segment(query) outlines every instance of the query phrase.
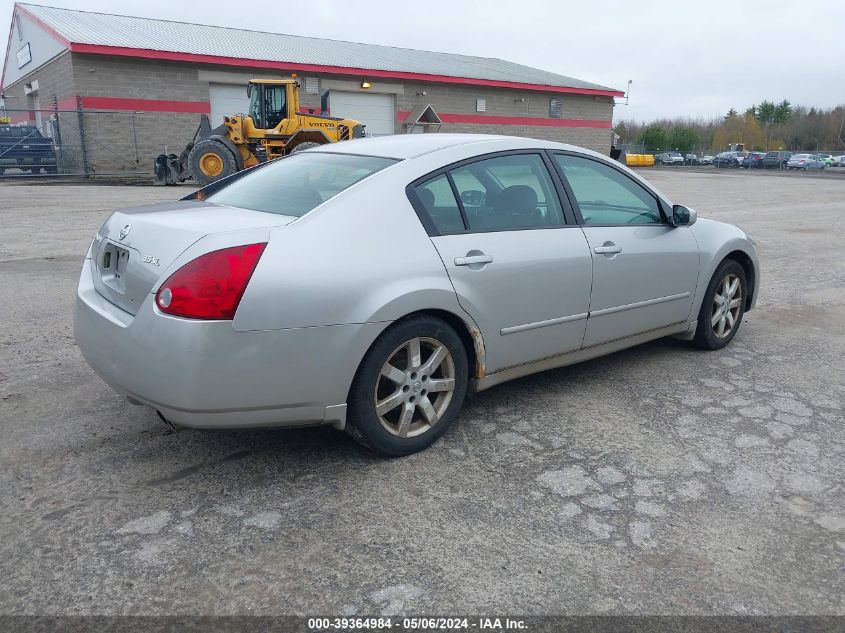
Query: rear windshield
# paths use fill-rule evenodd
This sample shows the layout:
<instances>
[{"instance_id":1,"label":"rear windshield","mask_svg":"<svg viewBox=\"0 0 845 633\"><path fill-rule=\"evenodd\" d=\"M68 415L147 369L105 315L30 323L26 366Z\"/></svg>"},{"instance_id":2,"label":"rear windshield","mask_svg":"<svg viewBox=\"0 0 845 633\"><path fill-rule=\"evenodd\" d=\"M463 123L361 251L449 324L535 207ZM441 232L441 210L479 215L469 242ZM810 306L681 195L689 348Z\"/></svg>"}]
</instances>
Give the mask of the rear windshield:
<instances>
[{"instance_id":1,"label":"rear windshield","mask_svg":"<svg viewBox=\"0 0 845 633\"><path fill-rule=\"evenodd\" d=\"M274 162L240 178L207 198L212 203L271 213L298 217L303 215L354 184L396 162L396 159L329 153L308 152L292 155Z\"/></svg>"}]
</instances>

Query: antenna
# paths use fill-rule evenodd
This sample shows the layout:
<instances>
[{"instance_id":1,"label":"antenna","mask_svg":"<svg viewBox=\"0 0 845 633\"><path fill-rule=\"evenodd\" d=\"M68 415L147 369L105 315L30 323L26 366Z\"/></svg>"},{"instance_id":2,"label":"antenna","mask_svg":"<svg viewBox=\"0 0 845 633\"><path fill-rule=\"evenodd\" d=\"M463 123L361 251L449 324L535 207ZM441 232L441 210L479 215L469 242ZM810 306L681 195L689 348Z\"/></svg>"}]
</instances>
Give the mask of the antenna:
<instances>
[{"instance_id":1,"label":"antenna","mask_svg":"<svg viewBox=\"0 0 845 633\"><path fill-rule=\"evenodd\" d=\"M617 102L614 98L614 105L623 105L627 106L629 103L629 98L631 85L633 80L629 79L627 83L627 89L624 95L625 99L624 102Z\"/></svg>"}]
</instances>

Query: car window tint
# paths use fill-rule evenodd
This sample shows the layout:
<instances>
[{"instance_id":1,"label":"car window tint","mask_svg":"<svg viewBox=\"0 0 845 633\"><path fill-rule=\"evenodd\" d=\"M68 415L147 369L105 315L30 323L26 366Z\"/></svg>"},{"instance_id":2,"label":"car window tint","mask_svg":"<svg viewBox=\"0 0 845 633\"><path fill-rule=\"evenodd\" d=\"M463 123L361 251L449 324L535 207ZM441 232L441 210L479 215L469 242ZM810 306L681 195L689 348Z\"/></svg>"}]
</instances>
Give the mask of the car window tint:
<instances>
[{"instance_id":1,"label":"car window tint","mask_svg":"<svg viewBox=\"0 0 845 633\"><path fill-rule=\"evenodd\" d=\"M661 216L657 200L654 196L626 175L611 167L595 160L568 155L556 154L555 159L568 180L580 208L584 223L598 225L656 224L661 222Z\"/></svg>"},{"instance_id":2,"label":"car window tint","mask_svg":"<svg viewBox=\"0 0 845 633\"><path fill-rule=\"evenodd\" d=\"M446 233L462 231L465 229L459 207L448 179L444 173L418 186L414 190L440 233Z\"/></svg>"},{"instance_id":3,"label":"car window tint","mask_svg":"<svg viewBox=\"0 0 845 633\"><path fill-rule=\"evenodd\" d=\"M475 175L468 170L458 170L451 173L458 192L480 192L486 195L486 188L478 179ZM470 206L481 206L483 202L483 197L476 194L463 193L462 198L465 207Z\"/></svg>"},{"instance_id":4,"label":"car window tint","mask_svg":"<svg viewBox=\"0 0 845 633\"><path fill-rule=\"evenodd\" d=\"M352 185L396 162L396 159L315 152L303 152L275 161L232 182L206 199L212 203L290 216L301 216Z\"/></svg>"},{"instance_id":5,"label":"car window tint","mask_svg":"<svg viewBox=\"0 0 845 633\"><path fill-rule=\"evenodd\" d=\"M478 161L450 171L465 209L469 230L497 230L557 226L563 225L563 216L551 178L540 154L517 154Z\"/></svg>"}]
</instances>

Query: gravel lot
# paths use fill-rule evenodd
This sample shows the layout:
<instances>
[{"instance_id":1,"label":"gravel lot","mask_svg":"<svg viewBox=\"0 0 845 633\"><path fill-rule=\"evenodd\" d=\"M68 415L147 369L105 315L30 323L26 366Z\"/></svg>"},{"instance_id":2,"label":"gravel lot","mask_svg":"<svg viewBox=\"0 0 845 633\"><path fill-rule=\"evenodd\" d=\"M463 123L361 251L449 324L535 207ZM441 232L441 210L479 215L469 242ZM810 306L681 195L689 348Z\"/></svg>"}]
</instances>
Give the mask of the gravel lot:
<instances>
[{"instance_id":1,"label":"gravel lot","mask_svg":"<svg viewBox=\"0 0 845 633\"><path fill-rule=\"evenodd\" d=\"M31 614L307 614L482 613L845 614L845 243L845 179L661 170L647 175L670 196L709 217L737 223L756 237L762 252L762 296L731 346L717 353L696 352L680 341L665 340L577 366L551 371L499 387L474 397L453 429L430 450L402 460L380 460L332 429L233 432L169 431L149 409L129 405L102 383L85 364L72 339L72 305L82 257L96 229L112 208L174 198L187 188L0 184L0 461L0 613Z\"/></svg>"}]
</instances>

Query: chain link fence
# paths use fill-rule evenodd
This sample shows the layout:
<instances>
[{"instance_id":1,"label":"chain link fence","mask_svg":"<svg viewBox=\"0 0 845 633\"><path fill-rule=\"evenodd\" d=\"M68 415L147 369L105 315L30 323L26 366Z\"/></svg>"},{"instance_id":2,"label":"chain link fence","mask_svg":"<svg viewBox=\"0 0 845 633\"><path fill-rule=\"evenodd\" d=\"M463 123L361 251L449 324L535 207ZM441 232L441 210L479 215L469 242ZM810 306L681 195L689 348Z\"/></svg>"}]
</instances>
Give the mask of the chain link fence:
<instances>
[{"instance_id":1,"label":"chain link fence","mask_svg":"<svg viewBox=\"0 0 845 633\"><path fill-rule=\"evenodd\" d=\"M21 178L67 176L86 177L95 175L102 176L152 177L152 170L151 147L142 155L138 140L138 126L150 123L143 120L146 113L114 111L74 110L18 110L0 109L0 178Z\"/></svg>"}]
</instances>

